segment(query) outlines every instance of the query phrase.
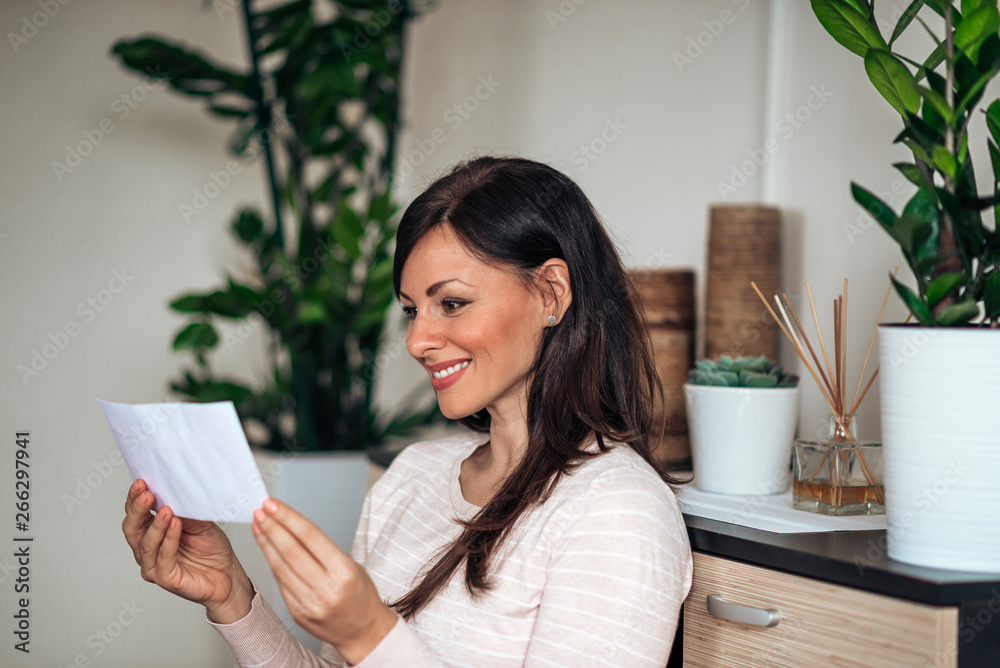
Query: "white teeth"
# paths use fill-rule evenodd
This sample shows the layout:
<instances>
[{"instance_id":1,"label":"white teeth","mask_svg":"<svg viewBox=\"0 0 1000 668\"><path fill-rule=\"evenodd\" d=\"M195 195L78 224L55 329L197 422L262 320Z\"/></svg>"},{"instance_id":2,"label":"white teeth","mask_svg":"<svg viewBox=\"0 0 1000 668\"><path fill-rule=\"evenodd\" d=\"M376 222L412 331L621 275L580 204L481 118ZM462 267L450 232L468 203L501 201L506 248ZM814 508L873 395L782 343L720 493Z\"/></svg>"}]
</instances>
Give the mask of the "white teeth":
<instances>
[{"instance_id":1,"label":"white teeth","mask_svg":"<svg viewBox=\"0 0 1000 668\"><path fill-rule=\"evenodd\" d=\"M469 361L466 361L458 365L453 366L441 371L432 372L432 377L439 379L449 376L457 371L466 367L469 363Z\"/></svg>"}]
</instances>

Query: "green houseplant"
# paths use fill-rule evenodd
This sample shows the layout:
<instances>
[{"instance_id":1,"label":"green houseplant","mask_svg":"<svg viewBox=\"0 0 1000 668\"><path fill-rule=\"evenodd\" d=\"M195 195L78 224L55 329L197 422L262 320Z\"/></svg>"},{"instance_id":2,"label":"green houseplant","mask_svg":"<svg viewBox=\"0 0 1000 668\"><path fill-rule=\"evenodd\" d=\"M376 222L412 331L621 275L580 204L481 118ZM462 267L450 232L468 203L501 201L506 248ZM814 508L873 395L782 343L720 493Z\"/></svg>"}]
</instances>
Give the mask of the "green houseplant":
<instances>
[{"instance_id":1,"label":"green houseplant","mask_svg":"<svg viewBox=\"0 0 1000 668\"><path fill-rule=\"evenodd\" d=\"M790 484L792 446L798 421L799 392L797 376L784 373L782 367L762 356L733 358L723 354L718 361L699 359L683 387L690 437L695 487L705 491L729 494L773 494L785 491Z\"/></svg>"},{"instance_id":2,"label":"green houseplant","mask_svg":"<svg viewBox=\"0 0 1000 668\"><path fill-rule=\"evenodd\" d=\"M896 240L916 282L913 288L892 278L896 290L917 323L879 326L881 402L889 557L912 564L957 570L1000 571L1000 525L994 519L1000 503L1000 411L1000 253L1000 99L985 104L984 113L975 113L989 85L1000 72L1000 17L995 0L915 0L906 6L888 39L880 33L871 0L812 0L813 13L834 39L862 58L869 81L901 118L903 128L894 140L910 151L911 159L893 164L915 187L913 195L898 214L864 187L851 184L852 197ZM984 131L992 169L988 190L980 193L972 158L973 134ZM917 57L899 52L899 37L918 24L929 35L926 54Z\"/></svg>"},{"instance_id":3,"label":"green houseplant","mask_svg":"<svg viewBox=\"0 0 1000 668\"><path fill-rule=\"evenodd\" d=\"M753 387L758 388L793 387L797 385L798 376L784 373L782 367L773 363L763 355L755 358L743 357L733 358L723 354L718 361L708 360L698 360L696 367L689 372L689 383L695 385L730 387Z\"/></svg>"},{"instance_id":4,"label":"green houseplant","mask_svg":"<svg viewBox=\"0 0 1000 668\"><path fill-rule=\"evenodd\" d=\"M232 399L254 445L274 451L362 450L442 418L434 401L417 410L420 397L407 397L392 417L377 415L372 402L380 345L392 299L391 276L395 207L390 198L399 116L399 91L405 25L414 12L408 3L354 0L326 3L296 0L258 11L246 0L226 7L242 14L248 47L248 68L227 67L177 41L146 35L116 42L111 50L126 68L164 79L175 92L203 101L206 111L235 125L229 149L238 160L262 153L270 188L270 212L245 207L234 215L230 229L256 262L255 275L245 278L227 276L222 286L177 297L169 307L192 318L174 338L173 349L193 354L194 365L171 383L171 389L196 402ZM234 336L215 327L225 321L242 333L260 326L269 337L269 376L258 388L237 379L220 377L211 367L209 353ZM198 214L196 201L180 214L187 219Z\"/></svg>"}]
</instances>

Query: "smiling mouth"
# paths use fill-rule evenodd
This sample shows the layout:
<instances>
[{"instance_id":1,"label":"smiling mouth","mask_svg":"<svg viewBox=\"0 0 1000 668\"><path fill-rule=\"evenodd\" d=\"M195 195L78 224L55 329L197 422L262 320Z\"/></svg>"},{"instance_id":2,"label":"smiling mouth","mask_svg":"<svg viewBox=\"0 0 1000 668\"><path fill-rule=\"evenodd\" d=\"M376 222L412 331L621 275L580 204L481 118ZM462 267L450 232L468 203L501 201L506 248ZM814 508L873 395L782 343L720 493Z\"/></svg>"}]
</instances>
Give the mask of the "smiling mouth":
<instances>
[{"instance_id":1,"label":"smiling mouth","mask_svg":"<svg viewBox=\"0 0 1000 668\"><path fill-rule=\"evenodd\" d=\"M436 379L444 379L456 373L469 365L470 361L467 360L444 370L431 372L432 377Z\"/></svg>"}]
</instances>

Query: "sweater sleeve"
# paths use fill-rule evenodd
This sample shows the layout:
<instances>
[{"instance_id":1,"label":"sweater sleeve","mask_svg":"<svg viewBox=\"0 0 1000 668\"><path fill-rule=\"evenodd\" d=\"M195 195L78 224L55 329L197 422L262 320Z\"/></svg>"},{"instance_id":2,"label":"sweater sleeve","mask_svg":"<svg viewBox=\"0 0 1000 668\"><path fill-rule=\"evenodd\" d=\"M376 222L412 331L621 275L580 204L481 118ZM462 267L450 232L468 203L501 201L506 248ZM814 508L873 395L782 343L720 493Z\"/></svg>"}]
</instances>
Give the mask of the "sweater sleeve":
<instances>
[{"instance_id":1,"label":"sweater sleeve","mask_svg":"<svg viewBox=\"0 0 1000 668\"><path fill-rule=\"evenodd\" d=\"M228 624L213 622L206 610L205 620L215 628L229 645L240 668L344 668L346 663L336 650L329 644L323 642L319 657L303 645L289 630L261 595L254 582L254 592L250 614L239 620Z\"/></svg>"},{"instance_id":2,"label":"sweater sleeve","mask_svg":"<svg viewBox=\"0 0 1000 668\"><path fill-rule=\"evenodd\" d=\"M528 668L576 665L662 668L668 661L682 603L691 586L692 560L687 534L676 498L668 486L647 477L619 471L610 471L594 480L588 491L573 507L566 527L554 541L535 626L524 665Z\"/></svg>"}]
</instances>

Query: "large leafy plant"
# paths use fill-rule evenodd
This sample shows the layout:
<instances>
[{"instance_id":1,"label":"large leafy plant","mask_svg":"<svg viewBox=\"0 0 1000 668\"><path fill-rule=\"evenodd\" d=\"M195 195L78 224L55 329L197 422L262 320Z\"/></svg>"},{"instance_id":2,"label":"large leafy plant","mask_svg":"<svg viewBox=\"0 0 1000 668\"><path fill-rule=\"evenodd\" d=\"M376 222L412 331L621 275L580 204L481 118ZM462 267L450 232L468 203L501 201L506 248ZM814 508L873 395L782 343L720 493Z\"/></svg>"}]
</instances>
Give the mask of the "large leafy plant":
<instances>
[{"instance_id":1,"label":"large leafy plant","mask_svg":"<svg viewBox=\"0 0 1000 668\"><path fill-rule=\"evenodd\" d=\"M441 417L436 404L414 411L418 397L406 397L396 415L386 418L376 415L372 405L378 348L392 300L391 269L396 207L391 200L392 169L399 118L399 88L405 24L413 12L407 3L355 0L325 3L297 0L259 10L248 0L240 5L249 47L249 68L230 68L179 43L150 35L117 42L111 50L127 68L164 79L175 92L201 100L210 113L236 124L229 148L237 158L262 151L269 181L271 210L266 215L251 207L238 210L230 226L237 240L252 254L255 267L251 277L228 276L219 288L181 295L169 307L192 318L173 339L174 350L193 354L194 364L170 388L195 401L232 400L254 444L274 450L356 450L377 445L387 436L400 435ZM262 327L269 339L269 377L255 387L236 379L219 377L210 364L210 352L233 336L246 338L254 326ZM219 321L230 322L220 337ZM294 219L292 234L284 226Z\"/></svg>"},{"instance_id":2,"label":"large leafy plant","mask_svg":"<svg viewBox=\"0 0 1000 668\"><path fill-rule=\"evenodd\" d=\"M852 182L852 196L897 241L916 281L915 291L891 276L896 290L920 324L936 326L965 325L982 318L981 323L996 328L1000 322L1000 244L998 183L1000 172L1000 99L989 104L982 115L974 113L987 86L1000 71L1000 17L995 0L912 0L904 10L887 41L875 21L874 0L811 0L815 16L836 41L863 58L866 72L874 87L902 118L903 128L895 140L909 148L913 160L893 164L918 189L899 213L862 186ZM980 195L968 143L973 121L988 128L987 142L993 170L992 189ZM925 58L914 60L893 48L899 38L916 23L929 33L933 47ZM942 25L943 35L933 31L924 18ZM991 210L988 225L982 213Z\"/></svg>"}]
</instances>

